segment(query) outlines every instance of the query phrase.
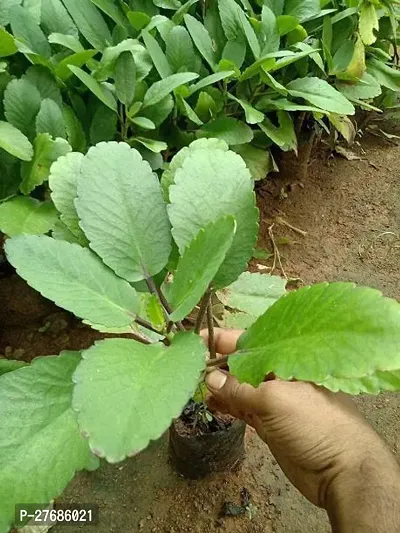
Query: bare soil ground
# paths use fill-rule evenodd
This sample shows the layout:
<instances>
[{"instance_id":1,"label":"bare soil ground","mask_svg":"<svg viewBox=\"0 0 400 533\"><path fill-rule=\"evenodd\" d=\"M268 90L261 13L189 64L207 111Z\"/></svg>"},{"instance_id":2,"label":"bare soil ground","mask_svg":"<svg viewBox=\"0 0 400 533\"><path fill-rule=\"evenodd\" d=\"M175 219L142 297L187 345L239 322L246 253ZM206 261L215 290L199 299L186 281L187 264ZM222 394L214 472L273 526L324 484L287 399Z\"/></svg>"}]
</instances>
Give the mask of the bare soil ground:
<instances>
[{"instance_id":1,"label":"bare soil ground","mask_svg":"<svg viewBox=\"0 0 400 533\"><path fill-rule=\"evenodd\" d=\"M375 138L363 141L363 150L356 150L362 160L349 161L341 158L328 159L321 153L311 161L308 178L302 183L283 184L278 179L272 180L259 191L259 205L262 217L259 245L272 250L270 227L287 275L307 284L322 281L348 280L378 288L386 295L400 299L400 174L398 167L400 148ZM330 531L324 512L313 507L289 484L266 448L249 428L246 435L247 455L242 466L231 472L215 475L201 481L188 481L178 477L168 463L167 435L137 456L117 465L102 464L99 470L91 473L81 473L71 482L61 499L66 502L95 503L100 506L100 523L92 529L98 533L207 533L211 532L240 533L322 533ZM20 280L8 278L6 283L0 281L0 354L28 360L38 355L57 353L63 349L76 349L88 347L99 335L82 326L77 321L26 289ZM400 395L382 395L377 397L360 396L355 400L400 460ZM247 488L251 496L251 512L236 518L221 518L220 513L224 501L240 502L240 490ZM251 269L268 272L273 261L252 261ZM281 220L308 233L304 236L283 224ZM58 526L52 529L52 533L62 533L64 529ZM77 533L81 528L69 527L69 533Z\"/></svg>"}]
</instances>

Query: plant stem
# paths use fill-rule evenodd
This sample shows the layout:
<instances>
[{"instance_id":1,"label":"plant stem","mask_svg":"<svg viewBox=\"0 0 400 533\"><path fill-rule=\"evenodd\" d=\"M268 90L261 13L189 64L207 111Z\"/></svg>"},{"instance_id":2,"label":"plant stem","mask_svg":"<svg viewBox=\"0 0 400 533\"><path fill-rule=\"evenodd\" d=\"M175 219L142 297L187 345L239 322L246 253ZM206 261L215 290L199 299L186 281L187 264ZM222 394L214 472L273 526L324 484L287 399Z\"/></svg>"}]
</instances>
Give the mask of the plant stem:
<instances>
[{"instance_id":1,"label":"plant stem","mask_svg":"<svg viewBox=\"0 0 400 533\"><path fill-rule=\"evenodd\" d=\"M132 332L128 333L133 337L133 339L140 343L148 345L153 344L153 341L136 333L132 331Z\"/></svg>"},{"instance_id":2,"label":"plant stem","mask_svg":"<svg viewBox=\"0 0 400 533\"><path fill-rule=\"evenodd\" d=\"M202 298L200 305L199 311L196 319L195 328L195 333L197 334L200 332L204 317L207 310L208 304L210 300L211 296L211 291L208 290L204 295Z\"/></svg>"},{"instance_id":3,"label":"plant stem","mask_svg":"<svg viewBox=\"0 0 400 533\"><path fill-rule=\"evenodd\" d=\"M207 310L207 319L208 333L209 335L208 340L208 344L210 356L211 360L216 359L216 354L214 334L214 328L212 308L211 294L210 297L208 301Z\"/></svg>"},{"instance_id":4,"label":"plant stem","mask_svg":"<svg viewBox=\"0 0 400 533\"><path fill-rule=\"evenodd\" d=\"M173 327L169 325L171 322L169 319L169 314L171 314L172 310L169 304L161 290L161 289L156 286L152 277L146 277L146 282L150 291L157 297L163 309L166 320L168 325L167 327ZM176 323L178 330L184 331L185 329L181 321Z\"/></svg>"},{"instance_id":5,"label":"plant stem","mask_svg":"<svg viewBox=\"0 0 400 533\"><path fill-rule=\"evenodd\" d=\"M231 355L226 355L226 356L216 359L217 358L209 359L211 360L207 361L206 366L207 368L214 367L221 367L226 366L227 363L230 356Z\"/></svg>"},{"instance_id":6,"label":"plant stem","mask_svg":"<svg viewBox=\"0 0 400 533\"><path fill-rule=\"evenodd\" d=\"M155 333L160 334L162 334L162 332L153 327L151 323L139 317L136 317L135 320L136 323Z\"/></svg>"}]
</instances>

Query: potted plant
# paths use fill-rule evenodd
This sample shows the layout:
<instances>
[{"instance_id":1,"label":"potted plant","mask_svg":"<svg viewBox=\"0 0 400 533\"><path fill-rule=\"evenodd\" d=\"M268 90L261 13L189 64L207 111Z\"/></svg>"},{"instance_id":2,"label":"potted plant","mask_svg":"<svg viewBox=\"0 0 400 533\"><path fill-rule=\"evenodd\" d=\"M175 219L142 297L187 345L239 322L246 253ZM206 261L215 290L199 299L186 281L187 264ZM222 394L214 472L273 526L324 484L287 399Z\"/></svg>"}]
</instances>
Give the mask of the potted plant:
<instances>
[{"instance_id":1,"label":"potted plant","mask_svg":"<svg viewBox=\"0 0 400 533\"><path fill-rule=\"evenodd\" d=\"M7 239L5 249L9 261L31 286L96 329L113 335L83 351L37 358L28 366L2 359L0 370L0 532L5 533L13 522L15 502L47 502L60 494L77 470L95 468L98 456L114 463L136 454L167 430L173 420L181 419L172 432L174 462L184 464L192 447L204 452L203 442L181 437L211 432L225 443L221 451L237 461L242 450L243 425L208 412L203 403L189 403L198 395L207 367L227 362L215 359L213 303L216 297L226 306L220 323L246 322L248 327L228 361L230 371L241 380L257 386L270 371L280 378L304 380L349 393L400 390L400 307L397 302L383 297L378 291L348 283L324 283L285 293L285 283L278 278L244 272L257 240L258 217L251 175L242 158L219 139L197 140L175 156L161 184L147 162L126 143L106 142L91 148L86 155L71 152L52 165L50 180L52 198L68 231L66 241L47 236L21 235ZM208 349L198 334L205 316L209 333Z\"/></svg>"}]
</instances>

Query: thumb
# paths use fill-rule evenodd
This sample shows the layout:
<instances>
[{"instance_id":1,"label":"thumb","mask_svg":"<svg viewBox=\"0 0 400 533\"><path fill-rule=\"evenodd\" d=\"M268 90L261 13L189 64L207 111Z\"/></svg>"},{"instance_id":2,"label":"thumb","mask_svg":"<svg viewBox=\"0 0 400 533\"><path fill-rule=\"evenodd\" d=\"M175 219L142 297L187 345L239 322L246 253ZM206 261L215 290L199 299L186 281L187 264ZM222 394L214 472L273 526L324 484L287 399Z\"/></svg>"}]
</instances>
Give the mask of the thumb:
<instances>
[{"instance_id":1,"label":"thumb","mask_svg":"<svg viewBox=\"0 0 400 533\"><path fill-rule=\"evenodd\" d=\"M206 384L216 401L224 404L229 408L248 413L259 413L262 409L262 404L260 401L260 391L248 384L240 384L237 379L229 374L219 370L215 370L207 375L206 380Z\"/></svg>"}]
</instances>

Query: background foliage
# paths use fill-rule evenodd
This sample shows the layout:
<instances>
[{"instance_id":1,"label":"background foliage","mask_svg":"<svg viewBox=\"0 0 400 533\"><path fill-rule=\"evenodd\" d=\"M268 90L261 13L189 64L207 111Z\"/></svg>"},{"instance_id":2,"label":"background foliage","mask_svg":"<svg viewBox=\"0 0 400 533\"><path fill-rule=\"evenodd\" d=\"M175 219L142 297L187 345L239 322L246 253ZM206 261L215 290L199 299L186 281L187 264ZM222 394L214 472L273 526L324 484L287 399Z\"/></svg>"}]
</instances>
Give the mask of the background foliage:
<instances>
[{"instance_id":1,"label":"background foliage","mask_svg":"<svg viewBox=\"0 0 400 533\"><path fill-rule=\"evenodd\" d=\"M221 139L243 157L254 179L261 179L276 168L280 151L296 151L315 134L316 125L326 130L334 128L351 143L356 132L349 118L359 108L372 111L396 106L400 79L397 63L398 6L390 0L239 0L125 0L5 0L0 7L0 201L0 229L9 235L28 231L38 234L54 229L57 236L65 237L65 227L59 222L46 185L52 163L72 150L85 153L88 147L101 141L124 140L138 151L161 174L175 152L197 138L210 137Z\"/></svg>"}]
</instances>

